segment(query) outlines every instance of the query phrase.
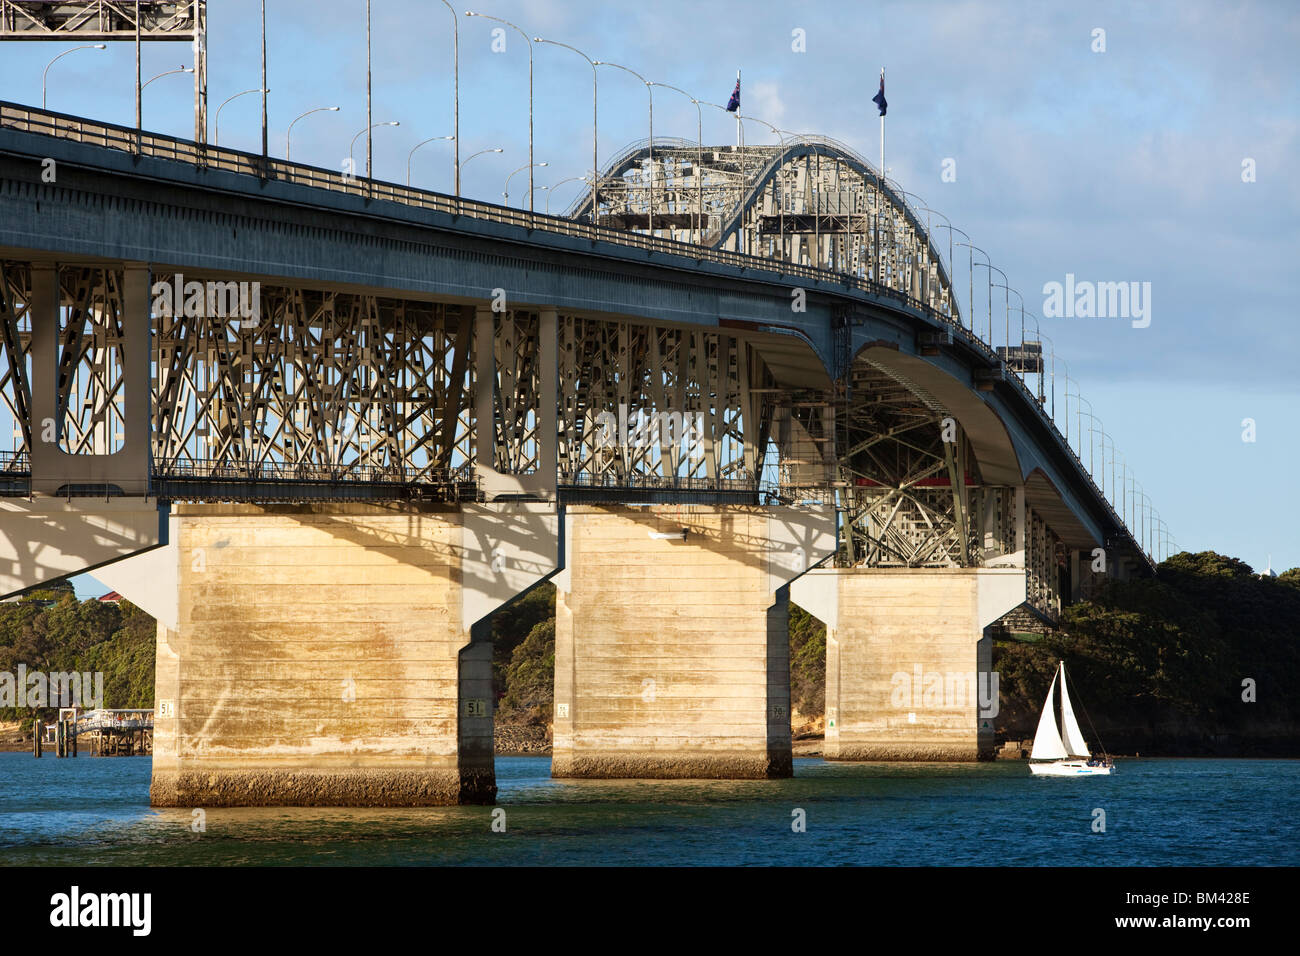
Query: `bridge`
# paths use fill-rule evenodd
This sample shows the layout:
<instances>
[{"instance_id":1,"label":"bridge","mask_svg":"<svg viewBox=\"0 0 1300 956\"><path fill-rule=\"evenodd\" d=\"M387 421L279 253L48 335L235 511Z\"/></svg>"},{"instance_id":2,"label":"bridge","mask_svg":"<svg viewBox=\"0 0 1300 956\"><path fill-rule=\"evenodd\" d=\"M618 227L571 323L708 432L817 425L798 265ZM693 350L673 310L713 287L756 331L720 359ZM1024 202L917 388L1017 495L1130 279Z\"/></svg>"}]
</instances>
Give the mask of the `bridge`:
<instances>
[{"instance_id":1,"label":"bridge","mask_svg":"<svg viewBox=\"0 0 1300 956\"><path fill-rule=\"evenodd\" d=\"M88 570L159 620L152 803L164 806L275 804L419 805L493 800L491 614L543 580L557 586L554 776L782 777L792 773L787 615L791 599L827 624L827 758L972 760L992 754L992 726L974 701L897 709L889 697L897 673L987 674L996 635L1045 629L1104 580L1153 573L1166 545L1151 510L1093 460L1040 342L1011 308L976 316L975 286L954 287L952 244L932 236L931 215L847 146L818 136L744 148L655 139L623 149L565 215L542 215L5 102L0 104L0 400L12 423L14 449L0 460L0 594Z\"/></svg>"}]
</instances>

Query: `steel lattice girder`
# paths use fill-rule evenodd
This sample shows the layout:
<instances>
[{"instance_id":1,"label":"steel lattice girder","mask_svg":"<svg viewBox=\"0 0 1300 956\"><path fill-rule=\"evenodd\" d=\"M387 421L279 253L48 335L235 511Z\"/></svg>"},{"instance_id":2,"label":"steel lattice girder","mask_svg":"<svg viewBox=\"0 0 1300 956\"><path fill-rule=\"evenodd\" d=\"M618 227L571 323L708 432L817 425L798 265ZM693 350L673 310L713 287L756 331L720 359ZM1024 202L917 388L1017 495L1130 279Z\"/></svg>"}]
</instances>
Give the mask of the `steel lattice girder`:
<instances>
[{"instance_id":1,"label":"steel lattice girder","mask_svg":"<svg viewBox=\"0 0 1300 956\"><path fill-rule=\"evenodd\" d=\"M133 40L136 35L136 15L139 11L141 37L152 40L194 41L206 15L206 0L152 0L146 3L136 3L130 0L0 0L0 40L55 40L84 39Z\"/></svg>"},{"instance_id":2,"label":"steel lattice girder","mask_svg":"<svg viewBox=\"0 0 1300 956\"><path fill-rule=\"evenodd\" d=\"M561 316L560 335L560 472L563 483L623 483L652 480L757 481L771 407L758 389L771 378L751 347L738 337L720 332Z\"/></svg>"},{"instance_id":3,"label":"steel lattice girder","mask_svg":"<svg viewBox=\"0 0 1300 956\"><path fill-rule=\"evenodd\" d=\"M153 474L171 480L341 480L383 484L442 482L471 471L476 451L474 307L159 272L152 276L150 442ZM558 325L558 472L567 483L642 486L757 484L776 394L770 373L744 338L727 332L562 315ZM123 376L121 269L66 267L59 271L57 402L59 447L72 455L112 453L120 436L128 385ZM538 312L514 310L492 315L493 382L490 462L503 474L530 474L542 469L538 411L542 386ZM4 467L17 468L32 443L29 309L31 271L25 264L0 264L0 401L15 425L14 450Z\"/></svg>"}]
</instances>

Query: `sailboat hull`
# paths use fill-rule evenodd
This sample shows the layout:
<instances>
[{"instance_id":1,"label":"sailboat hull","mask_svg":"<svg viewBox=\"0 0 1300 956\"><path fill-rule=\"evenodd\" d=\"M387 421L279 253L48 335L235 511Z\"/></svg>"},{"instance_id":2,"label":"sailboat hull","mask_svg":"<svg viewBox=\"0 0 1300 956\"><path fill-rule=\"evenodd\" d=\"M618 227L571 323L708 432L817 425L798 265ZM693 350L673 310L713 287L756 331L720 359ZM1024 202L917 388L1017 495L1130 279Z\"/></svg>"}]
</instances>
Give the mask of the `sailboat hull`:
<instances>
[{"instance_id":1,"label":"sailboat hull","mask_svg":"<svg viewBox=\"0 0 1300 956\"><path fill-rule=\"evenodd\" d=\"M1064 776L1109 775L1114 770L1113 766L1088 766L1085 761L1073 760L1063 760L1049 763L1030 763L1031 774L1039 776Z\"/></svg>"}]
</instances>

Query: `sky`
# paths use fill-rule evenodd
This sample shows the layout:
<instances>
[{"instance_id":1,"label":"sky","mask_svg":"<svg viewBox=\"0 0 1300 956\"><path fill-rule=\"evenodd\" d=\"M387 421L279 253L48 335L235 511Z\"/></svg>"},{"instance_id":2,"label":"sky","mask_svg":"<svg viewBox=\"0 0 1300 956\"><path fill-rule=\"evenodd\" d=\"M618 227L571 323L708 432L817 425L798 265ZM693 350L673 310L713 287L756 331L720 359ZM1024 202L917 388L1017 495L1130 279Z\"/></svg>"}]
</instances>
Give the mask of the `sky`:
<instances>
[{"instance_id":1,"label":"sky","mask_svg":"<svg viewBox=\"0 0 1300 956\"><path fill-rule=\"evenodd\" d=\"M1179 549L1220 551L1277 571L1300 565L1300 433L1300 330L1294 316L1300 268L1300 5L1285 3L850 2L545 0L460 0L455 10L475 9L714 102L725 103L741 69L743 111L783 129L832 136L875 161L881 145L874 96L882 66L887 70L886 164L891 178L971 236L1024 299L1059 358L1057 403L1063 406L1065 368L1170 529ZM341 107L307 117L293 128L293 159L337 169L365 121L365 0L266 0L270 151L282 156L288 121L317 106ZM375 176L402 183L410 149L424 139L452 134L452 14L440 0L373 0L373 121L402 124L374 130ZM463 167L463 194L500 202L507 175L528 162L529 43L506 26L504 51L493 52L493 21L459 16L461 156L496 147ZM590 165L592 70L578 55L550 44L534 44L533 136L538 188L583 174ZM64 56L48 73L49 109L129 125L134 122L134 49L126 42ZM260 85L260 27L256 0L209 3L209 124L225 97ZM1076 281L1150 283L1150 325L1136 329L1129 319L1044 317L1044 286ZM646 88L618 69L599 68L599 144L601 163L647 133ZM40 104L42 70L60 44L0 42L0 100ZM193 78L174 74L155 81L144 93L144 126L172 135L193 136ZM259 96L234 99L221 112L221 144L260 150ZM655 90L655 134L695 140L697 110L678 92ZM450 192L451 146L433 141L414 154L413 183ZM189 62L189 45L157 43L143 50L144 78ZM718 111L704 111L704 138L721 144L734 141L734 123ZM567 207L581 183L558 184L551 211ZM777 141L761 124L748 125L747 142ZM509 186L515 205L528 187L526 169ZM970 270L959 248L954 275Z\"/></svg>"}]
</instances>

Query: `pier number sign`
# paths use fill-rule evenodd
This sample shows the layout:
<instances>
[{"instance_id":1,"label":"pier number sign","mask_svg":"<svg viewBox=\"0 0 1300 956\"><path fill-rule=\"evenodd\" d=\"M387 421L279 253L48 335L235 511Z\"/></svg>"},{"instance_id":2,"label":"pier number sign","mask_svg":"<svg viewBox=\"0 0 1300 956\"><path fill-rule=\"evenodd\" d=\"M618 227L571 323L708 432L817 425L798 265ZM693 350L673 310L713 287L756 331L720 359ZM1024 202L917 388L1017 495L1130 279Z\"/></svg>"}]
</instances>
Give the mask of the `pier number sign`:
<instances>
[{"instance_id":1,"label":"pier number sign","mask_svg":"<svg viewBox=\"0 0 1300 956\"><path fill-rule=\"evenodd\" d=\"M157 703L157 712L156 716L159 718L175 718L175 712L174 701L170 699L160 699Z\"/></svg>"},{"instance_id":2,"label":"pier number sign","mask_svg":"<svg viewBox=\"0 0 1300 956\"><path fill-rule=\"evenodd\" d=\"M463 716L468 717L488 717L487 701L484 699L465 699L463 707Z\"/></svg>"}]
</instances>

